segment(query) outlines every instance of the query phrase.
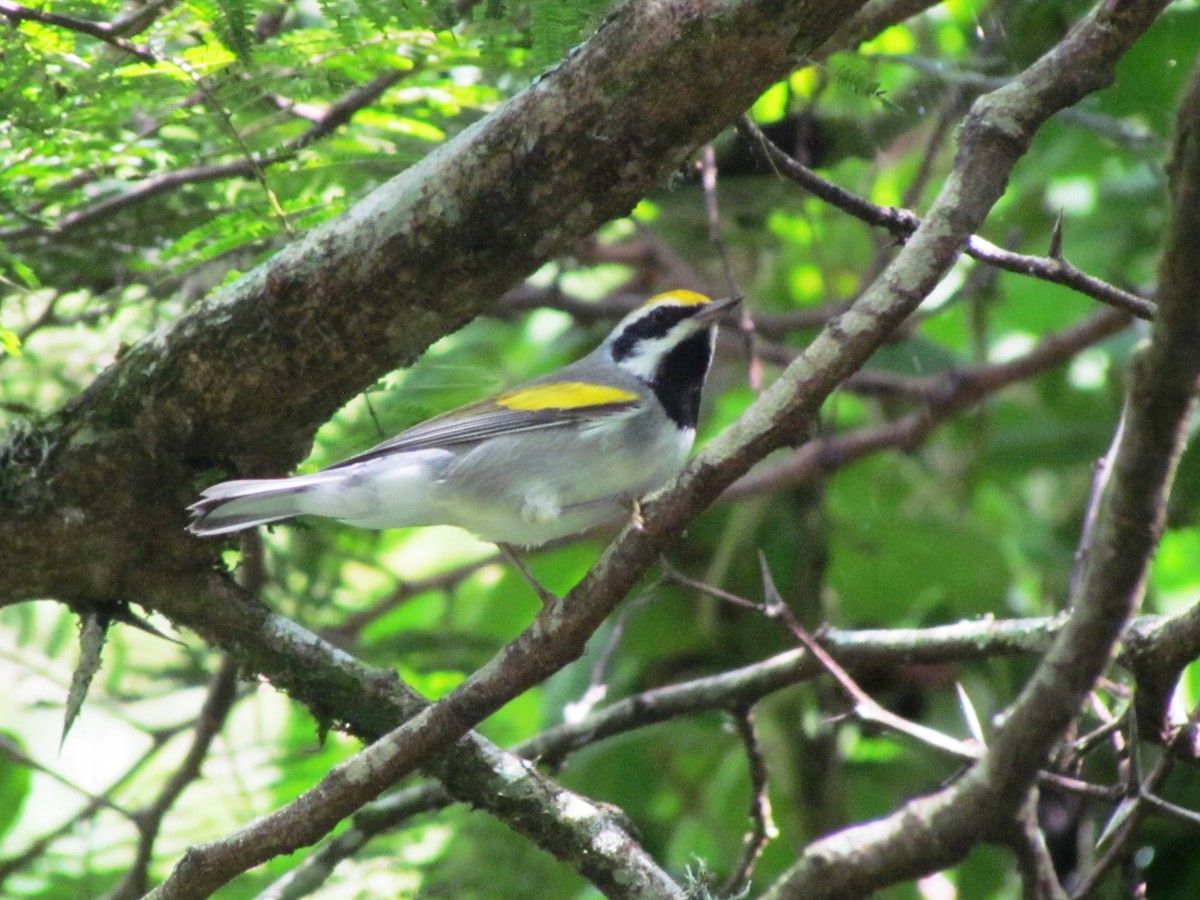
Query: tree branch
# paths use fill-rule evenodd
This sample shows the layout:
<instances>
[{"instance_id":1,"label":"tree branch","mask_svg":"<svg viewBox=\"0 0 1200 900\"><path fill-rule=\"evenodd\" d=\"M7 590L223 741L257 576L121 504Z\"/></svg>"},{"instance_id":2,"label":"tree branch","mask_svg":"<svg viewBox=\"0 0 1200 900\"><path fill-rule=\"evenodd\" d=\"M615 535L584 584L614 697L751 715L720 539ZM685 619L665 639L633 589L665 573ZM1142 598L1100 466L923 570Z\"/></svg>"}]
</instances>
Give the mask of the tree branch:
<instances>
[{"instance_id":1,"label":"tree branch","mask_svg":"<svg viewBox=\"0 0 1200 900\"><path fill-rule=\"evenodd\" d=\"M826 669L804 649L796 648L736 669L653 689L619 699L578 721L556 725L510 748L509 752L554 770L575 752L617 736L705 711L750 707L773 694L820 676ZM843 667L852 668L912 664L941 664L1045 653L1064 624L1065 616L1048 618L970 621L918 629L825 630L819 641ZM415 815L440 809L454 802L439 783L411 786L374 802L354 815L349 829L320 848L299 867L279 880L263 898L291 898L301 896L328 876L339 861L353 855L371 838L396 828ZM1091 785L1043 770L1038 780L1101 802L1116 803L1122 792L1120 786L1109 788ZM1149 635L1173 633L1172 625L1184 622L1192 614L1185 612L1169 619L1146 615L1134 620L1128 632L1148 635L1141 652L1149 652L1155 639ZM1193 658L1200 655L1200 636L1196 636L1188 650ZM1130 665L1128 646L1118 662ZM1103 737L1104 729L1099 729L1088 741ZM1176 641L1172 652L1185 652Z\"/></svg>"},{"instance_id":2,"label":"tree branch","mask_svg":"<svg viewBox=\"0 0 1200 900\"><path fill-rule=\"evenodd\" d=\"M16 25L23 21L31 21L62 28L78 33L93 37L134 56L142 61L152 65L158 62L158 56L148 48L137 44L121 36L120 32L129 27L127 22L118 28L106 23L99 23L47 11L29 8L7 0L0 0L0 14Z\"/></svg>"},{"instance_id":3,"label":"tree branch","mask_svg":"<svg viewBox=\"0 0 1200 900\"><path fill-rule=\"evenodd\" d=\"M329 716L378 734L395 725L399 701L343 658L336 673L316 678L304 666L315 645L284 620L275 619L214 570L220 545L187 537L182 526L197 467L212 465L246 474L286 471L304 454L314 429L348 398L488 306L511 283L613 217L625 213L700 143L713 135L853 11L853 3L675 1L621 6L587 45L522 94L372 194L345 216L303 236L270 262L127 353L54 420L24 432L4 448L6 477L0 501L0 542L20 567L0 564L0 603L47 596L64 597L79 608L101 607L113 597L135 599L194 630ZM476 746L471 767L437 769L453 791L485 806L602 885L620 882L639 866L641 883L670 894L674 884L626 843L607 854L595 852L612 832L604 815L589 820L604 827L590 837L554 803L565 795L534 777L523 791L512 781L520 772ZM272 850L248 842L234 865L206 868L204 880L188 880L202 856L192 853L167 891L223 882ZM353 804L324 821L310 817L284 841L314 841ZM430 739L439 748L465 731L457 726ZM420 707L411 696L400 704L409 715Z\"/></svg>"},{"instance_id":4,"label":"tree branch","mask_svg":"<svg viewBox=\"0 0 1200 900\"><path fill-rule=\"evenodd\" d=\"M441 781L450 797L487 811L573 867L606 891L616 884L638 885L650 897L676 896L677 886L626 832L624 821L586 798L566 790L525 761L473 733L430 760L424 770ZM426 700L398 679L394 672L371 669L287 619L272 613L214 572L207 604L214 610L213 625L205 625L201 633L208 641L230 643L235 654L252 661L255 670L269 673L275 686L305 700L319 720L347 723L355 734L368 741L428 708ZM197 879L186 877L203 858L203 851L195 848L180 861L173 876L150 895L156 897L206 896L213 890L208 869ZM218 871L224 882L254 864L264 845L223 840L226 868ZM316 841L327 833L319 818L299 819L296 832L268 833L271 840L299 847ZM344 765L334 770L335 777L358 774Z\"/></svg>"},{"instance_id":5,"label":"tree branch","mask_svg":"<svg viewBox=\"0 0 1200 900\"><path fill-rule=\"evenodd\" d=\"M224 841L193 853L176 868L164 889L199 879L205 884L226 876L236 855L243 863L311 839L315 825L326 829L512 698L581 654L588 638L632 586L678 529L763 455L802 435L811 416L838 383L863 363L899 322L916 308L954 262L963 246L1004 190L1008 174L1046 118L1109 82L1117 58L1160 11L1161 3L1112 2L1099 10L1012 84L976 103L960 136L960 147L955 169L929 214L891 265L843 317L831 324L749 410L687 466L674 489L644 501L640 521L630 524L576 588L458 688L349 761L296 802ZM883 842L875 858L846 869L849 886L822 879L810 885L815 891L856 893L925 868L932 858L956 858L971 844L952 814L937 820L948 832L929 827L903 830L903 840ZM1015 784L1002 783L1017 799L988 809L996 787L971 795L964 807L975 817L1010 812L1029 785L1023 778ZM781 887L790 892L814 873L801 867ZM978 769L986 771L992 752Z\"/></svg>"},{"instance_id":6,"label":"tree branch","mask_svg":"<svg viewBox=\"0 0 1200 900\"><path fill-rule=\"evenodd\" d=\"M1079 270L1067 261L1059 248L1047 257L1039 257L1008 251L976 235L971 235L964 250L971 257L1000 269L1072 288L1078 292L1147 320L1154 317L1154 303ZM919 227L920 219L908 209L878 206L826 180L790 156L767 138L752 120L743 116L738 126L753 150L763 155L765 163L829 204L869 224L886 229L899 240L905 240Z\"/></svg>"},{"instance_id":7,"label":"tree branch","mask_svg":"<svg viewBox=\"0 0 1200 900\"><path fill-rule=\"evenodd\" d=\"M1061 365L1073 358L1080 350L1120 331L1128 325L1129 315L1117 309L1103 309L1088 319L1058 333L1047 335L1028 353L1007 362L987 364L962 371L924 379L905 385L909 391L929 398L921 408L884 424L861 428L845 433L813 438L781 461L763 465L739 479L722 496L727 501L775 490L833 472L871 453L886 449L915 450L944 422L1004 388Z\"/></svg>"},{"instance_id":8,"label":"tree branch","mask_svg":"<svg viewBox=\"0 0 1200 900\"><path fill-rule=\"evenodd\" d=\"M1123 463L1141 467L1139 490L1116 494L1131 504L1119 520L1129 528L1128 545L1093 556L1094 568L1085 579L1086 588L1065 629L998 731L981 763L951 788L912 802L887 818L853 827L809 846L793 869L766 894L769 898L859 896L886 883L931 871L961 858L973 843L1011 815L1023 800L1037 767L1103 668L1140 587L1140 576L1130 583L1124 576L1145 566L1154 539L1136 524L1138 513L1155 516L1172 466L1163 464L1179 451L1170 439L1133 464L1124 452ZM1024 151L1038 126L1052 113L1109 82L1116 61L1161 10L1161 3L1108 2L1011 84L977 101L962 130L955 170L925 221L951 215L959 229L974 229L976 200L998 197L1012 162ZM1107 548L1121 536L1112 534L1113 505L1104 516ZM1162 410L1168 421L1184 410L1180 408ZM914 245L911 239L896 262ZM1134 494L1150 503L1134 503Z\"/></svg>"}]
</instances>

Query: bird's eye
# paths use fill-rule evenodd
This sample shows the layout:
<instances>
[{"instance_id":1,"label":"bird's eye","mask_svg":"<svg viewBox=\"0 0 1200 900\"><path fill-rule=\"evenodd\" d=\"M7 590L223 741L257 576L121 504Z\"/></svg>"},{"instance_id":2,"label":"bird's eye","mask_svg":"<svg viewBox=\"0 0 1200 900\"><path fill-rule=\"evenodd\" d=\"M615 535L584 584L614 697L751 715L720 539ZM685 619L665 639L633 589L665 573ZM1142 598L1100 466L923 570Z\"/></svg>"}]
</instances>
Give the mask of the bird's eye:
<instances>
[{"instance_id":1,"label":"bird's eye","mask_svg":"<svg viewBox=\"0 0 1200 900\"><path fill-rule=\"evenodd\" d=\"M692 316L696 310L680 306L662 306L650 311L644 316L628 324L613 343L612 352L615 359L620 360L632 354L639 343L663 338L680 322Z\"/></svg>"},{"instance_id":2,"label":"bird's eye","mask_svg":"<svg viewBox=\"0 0 1200 900\"><path fill-rule=\"evenodd\" d=\"M694 310L685 307L665 306L654 310L644 321L646 326L644 337L661 337L666 335L676 324L694 315Z\"/></svg>"}]
</instances>

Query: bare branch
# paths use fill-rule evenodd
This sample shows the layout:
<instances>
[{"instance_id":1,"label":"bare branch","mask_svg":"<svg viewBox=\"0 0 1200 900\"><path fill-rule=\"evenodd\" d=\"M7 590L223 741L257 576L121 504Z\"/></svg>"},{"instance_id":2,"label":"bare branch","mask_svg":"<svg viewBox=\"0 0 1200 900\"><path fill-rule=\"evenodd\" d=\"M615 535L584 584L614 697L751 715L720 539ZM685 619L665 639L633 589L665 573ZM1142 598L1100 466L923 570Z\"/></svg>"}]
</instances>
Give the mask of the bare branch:
<instances>
[{"instance_id":1,"label":"bare branch","mask_svg":"<svg viewBox=\"0 0 1200 900\"><path fill-rule=\"evenodd\" d=\"M137 852L134 860L122 880L108 895L108 900L133 900L147 891L154 846L164 817L188 785L198 778L212 743L222 728L237 697L237 680L238 664L227 654L210 682L207 696L196 723L191 745L180 766L167 781L155 800L134 814L139 833Z\"/></svg>"},{"instance_id":2,"label":"bare branch","mask_svg":"<svg viewBox=\"0 0 1200 900\"><path fill-rule=\"evenodd\" d=\"M749 117L742 117L738 127L754 150L764 155L766 163L824 201L869 224L884 228L901 240L906 240L920 226L920 219L909 210L880 206L858 197L824 179L791 157L769 140ZM1059 255L1044 258L1014 253L972 234L967 240L965 252L976 259L1001 269L1069 287L1104 303L1124 309L1141 318L1150 319L1154 314L1154 305L1147 300L1080 271Z\"/></svg>"},{"instance_id":3,"label":"bare branch","mask_svg":"<svg viewBox=\"0 0 1200 900\"><path fill-rule=\"evenodd\" d=\"M1024 896L1027 900L1067 900L1068 895L1059 881L1042 832L1039 826L1037 813L1038 791L1031 791L1018 816L1010 844L1017 858L1025 887Z\"/></svg>"},{"instance_id":4,"label":"bare branch","mask_svg":"<svg viewBox=\"0 0 1200 900\"><path fill-rule=\"evenodd\" d=\"M116 26L105 23L99 23L47 11L29 8L8 0L0 0L0 14L8 19L14 25L24 21L32 21L65 29L96 38L114 47L132 55L144 62L152 65L158 62L158 56L148 48L137 44L120 35L129 27L127 23Z\"/></svg>"},{"instance_id":5,"label":"bare branch","mask_svg":"<svg viewBox=\"0 0 1200 900\"><path fill-rule=\"evenodd\" d=\"M734 720L740 738L745 749L750 777L750 799L749 813L752 829L744 837L743 855L737 867L722 889L722 897L737 897L749 885L756 862L768 845L778 834L772 818L771 804L768 795L768 772L765 757L755 726L752 710L746 709L735 713Z\"/></svg>"},{"instance_id":6,"label":"bare branch","mask_svg":"<svg viewBox=\"0 0 1200 900\"><path fill-rule=\"evenodd\" d=\"M1063 364L1084 348L1120 331L1130 322L1127 313L1114 309L1103 309L1088 319L1063 331L1044 337L1029 353L1004 363L990 364L931 378L890 385L893 389L901 387L908 393L929 398L922 408L885 424L812 439L783 460L759 467L733 484L722 497L725 501L776 490L783 486L826 475L872 453L887 449L912 450L920 446L935 429L955 415L1006 387ZM1180 648L1192 645L1181 640Z\"/></svg>"}]
</instances>

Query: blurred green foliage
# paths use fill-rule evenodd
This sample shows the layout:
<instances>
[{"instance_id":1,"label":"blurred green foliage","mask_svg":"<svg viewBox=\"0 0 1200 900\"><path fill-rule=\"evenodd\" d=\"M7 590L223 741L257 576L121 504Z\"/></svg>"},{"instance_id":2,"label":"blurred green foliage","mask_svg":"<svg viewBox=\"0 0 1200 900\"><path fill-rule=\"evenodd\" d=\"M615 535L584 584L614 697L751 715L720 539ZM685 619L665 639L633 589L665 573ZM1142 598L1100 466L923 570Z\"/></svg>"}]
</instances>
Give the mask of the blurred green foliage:
<instances>
[{"instance_id":1,"label":"blurred green foliage","mask_svg":"<svg viewBox=\"0 0 1200 900\"><path fill-rule=\"evenodd\" d=\"M79 394L116 355L280 248L292 234L334 215L498 106L587 36L608 10L607 4L327 2L272 5L223 0L165 6L129 38L161 58L153 65L69 29L25 21L0 35L0 409L11 435ZM971 618L1045 615L1061 610L1095 461L1111 439L1137 326L962 413L911 452L882 451L822 478L712 509L669 552L673 566L746 597L761 600L760 550L786 599L814 627L919 627ZM178 647L126 628L112 634L92 696L60 755L56 744L76 650L73 614L50 602L0 610L1 736L70 784L4 756L0 768L0 862L51 840L2 882L6 897L101 897L130 865L138 833L124 813L152 800L182 759L216 654L189 634ZM971 98L978 82L1016 73L1058 39L1086 5L954 0L775 86L754 110L762 123L801 121L805 153L822 174L864 198L923 210L952 162L953 138L935 122ZM539 606L522 582L492 558L493 549L450 529L372 533L315 521L269 533L266 603L373 664L393 668L429 698L443 695L529 623ZM1063 215L1066 256L1079 268L1124 287L1151 290L1164 213L1163 164L1178 94L1200 46L1200 7L1176 3L1122 63L1117 84L1048 125L1017 169L983 236L1014 251L1045 255L1057 216ZM725 714L711 711L611 739L573 754L557 774L567 786L625 811L654 857L680 876L688 866L726 878L740 854L750 796L745 753ZM846 710L834 689L810 683L767 699L757 709L779 837L765 850L754 888L782 872L802 844L830 828L884 813L953 776L954 765L902 739L834 717ZM758 661L793 643L762 616L650 580L592 642L589 656L492 717L480 730L507 746L560 721L592 683L603 683L608 699ZM895 250L890 239L774 178L731 170L719 185L723 230L752 315L788 315L852 298ZM347 406L318 435L306 470L333 462L410 423L577 358L609 327L546 311L476 321ZM157 877L189 844L224 833L292 799L356 747L263 684L246 682L230 721L154 847ZM406 822L342 865L315 896L502 898L595 896L579 877L483 814L455 809ZM1095 300L1012 273L976 280L978 263L963 262L911 326L870 364L873 372L930 377L1013 356L1095 311ZM1015 695L1032 663L1020 658L854 673L880 700L936 729L965 734L953 684L963 684L985 723ZM722 291L700 192L685 172L644 203L618 233L661 240ZM1148 600L1148 612L1174 613L1194 603L1200 578L1196 514L1200 463L1186 458ZM1153 819L1141 854L1155 898L1194 898L1200 872L1194 855L1174 852L1186 827ZM1021 890L1007 851L984 847L943 877L963 898L1013 898ZM749 403L745 358L730 340L710 383L701 443ZM823 411L822 434L875 427L909 410L902 400L838 393ZM594 300L646 273L559 260L536 276ZM595 540L533 554L529 564L551 590L566 592L601 550ZM307 138L323 114L389 72L396 80L331 134ZM218 893L224 899L251 897L296 864L280 858ZM54 11L101 22L136 13L120 3L72 0ZM1195 809L1198 787L1191 771L1168 784L1167 798ZM776 339L793 352L815 332L799 326ZM1186 705L1200 697L1194 671L1181 688ZM1080 813L1093 830L1107 812L1097 804ZM237 178L220 171L250 160L256 164ZM79 815L98 793L113 804ZM919 897L911 884L881 896ZM1090 779L1113 780L1099 763Z\"/></svg>"}]
</instances>

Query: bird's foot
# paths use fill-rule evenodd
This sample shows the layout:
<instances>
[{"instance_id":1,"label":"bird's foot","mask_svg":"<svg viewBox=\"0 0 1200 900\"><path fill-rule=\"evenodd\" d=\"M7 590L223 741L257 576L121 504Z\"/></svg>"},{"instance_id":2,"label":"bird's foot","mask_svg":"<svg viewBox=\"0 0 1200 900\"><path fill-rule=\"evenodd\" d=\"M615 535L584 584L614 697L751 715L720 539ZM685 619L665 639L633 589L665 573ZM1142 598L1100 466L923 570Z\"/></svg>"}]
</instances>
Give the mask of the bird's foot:
<instances>
[{"instance_id":1,"label":"bird's foot","mask_svg":"<svg viewBox=\"0 0 1200 900\"><path fill-rule=\"evenodd\" d=\"M500 543L496 545L508 561L530 586L539 599L544 608L548 608L557 602L560 598L540 584L523 562L518 556L515 548L508 544Z\"/></svg>"}]
</instances>

